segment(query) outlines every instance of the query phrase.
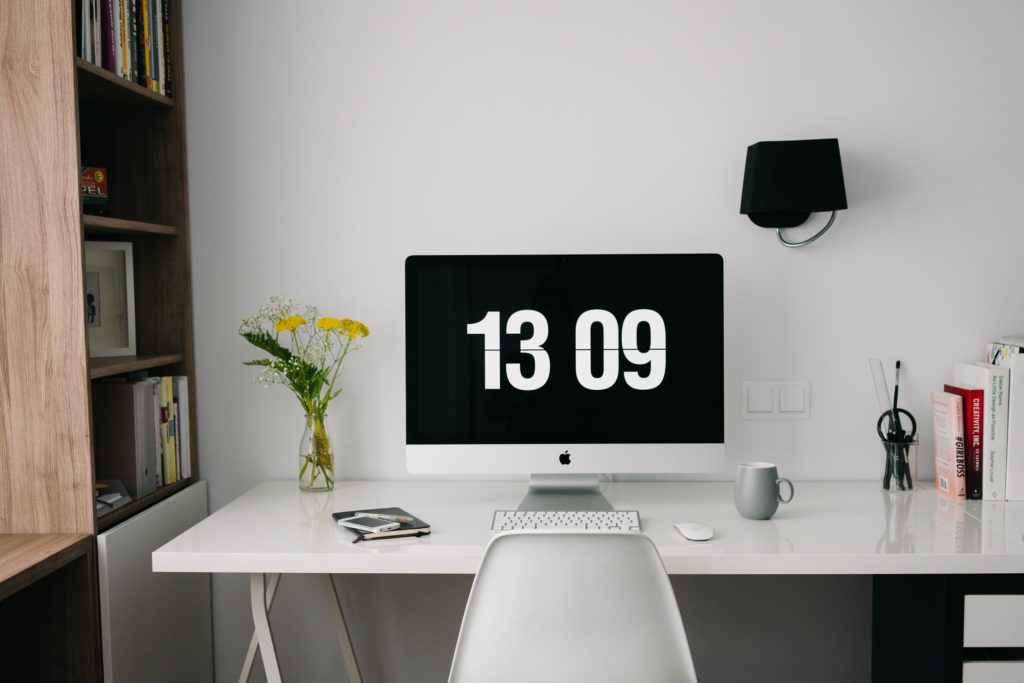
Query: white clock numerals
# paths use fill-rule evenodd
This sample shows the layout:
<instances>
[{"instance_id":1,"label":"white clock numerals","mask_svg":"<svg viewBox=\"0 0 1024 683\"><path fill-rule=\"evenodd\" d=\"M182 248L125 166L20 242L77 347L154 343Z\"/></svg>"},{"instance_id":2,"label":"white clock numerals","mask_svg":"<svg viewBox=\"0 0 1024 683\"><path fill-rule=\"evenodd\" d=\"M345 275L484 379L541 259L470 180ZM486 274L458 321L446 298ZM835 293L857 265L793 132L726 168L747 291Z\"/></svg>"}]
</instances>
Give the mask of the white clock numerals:
<instances>
[{"instance_id":1,"label":"white clock numerals","mask_svg":"<svg viewBox=\"0 0 1024 683\"><path fill-rule=\"evenodd\" d=\"M618 377L619 339L618 322L611 312L599 309L593 309L585 312L578 318L575 330L575 361L577 379L580 385L589 390L606 390L614 385ZM602 372L598 378L592 375L592 354L595 349L591 349L591 331L594 324L600 325L602 330L601 338Z\"/></svg>"},{"instance_id":2,"label":"white clock numerals","mask_svg":"<svg viewBox=\"0 0 1024 683\"><path fill-rule=\"evenodd\" d=\"M656 311L649 309L638 309L629 313L623 321L622 334L622 343L623 355L629 363L639 366L649 364L650 371L647 377L641 377L638 371L624 371L624 379L628 386L637 390L647 390L657 388L664 379L667 359L666 344L666 331L663 319ZM640 351L637 344L638 328L641 323L647 324L650 330L650 346L648 351Z\"/></svg>"},{"instance_id":3,"label":"white clock numerals","mask_svg":"<svg viewBox=\"0 0 1024 683\"><path fill-rule=\"evenodd\" d=\"M538 310L520 310L511 315L506 324L506 332L511 335L519 335L524 323L530 325L533 329L533 335L528 339L520 339L520 352L531 356L534 361L534 373L527 378L522 374L521 363L506 363L506 375L510 384L517 389L525 391L530 391L538 389L544 386L550 376L550 359L546 351L542 347L548 336L548 321Z\"/></svg>"},{"instance_id":4,"label":"white clock numerals","mask_svg":"<svg viewBox=\"0 0 1024 683\"><path fill-rule=\"evenodd\" d=\"M580 315L575 326L575 365L577 381L585 389L599 391L610 389L618 381L620 352L632 366L650 366L646 377L634 369L623 372L623 380L634 390L649 390L659 387L665 377L667 362L666 329L662 315L651 309L640 309L629 312L622 324L621 335L618 321L610 311L592 308ZM542 388L549 379L551 371L550 357L543 347L549 335L548 321L541 312L529 308L512 313L506 322L505 333L522 337L524 324L531 326L531 337L520 339L520 352L533 358L534 368L532 375L524 376L521 363L505 363L505 374L512 388L524 391L532 391ZM484 388L489 390L501 389L501 313L489 310L481 320L466 326L467 334L484 336ZM638 332L641 324L646 324L650 332L650 346L646 352L638 349ZM601 349L592 349L591 338L594 324L601 327ZM602 370L599 376L593 376L592 354L600 350Z\"/></svg>"},{"instance_id":5,"label":"white clock numerals","mask_svg":"<svg viewBox=\"0 0 1024 683\"><path fill-rule=\"evenodd\" d=\"M481 334L484 338L484 386L486 390L500 389L500 344L501 340L500 313L496 311L489 311L480 321L467 325L467 334Z\"/></svg>"}]
</instances>

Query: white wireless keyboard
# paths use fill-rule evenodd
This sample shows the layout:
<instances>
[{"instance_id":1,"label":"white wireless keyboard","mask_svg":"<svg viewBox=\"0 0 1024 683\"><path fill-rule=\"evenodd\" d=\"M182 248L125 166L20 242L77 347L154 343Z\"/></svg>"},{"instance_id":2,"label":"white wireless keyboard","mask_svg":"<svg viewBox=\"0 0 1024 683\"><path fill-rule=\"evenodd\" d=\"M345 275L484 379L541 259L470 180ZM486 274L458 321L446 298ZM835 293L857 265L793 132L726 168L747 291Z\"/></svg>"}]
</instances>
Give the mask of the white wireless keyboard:
<instances>
[{"instance_id":1,"label":"white wireless keyboard","mask_svg":"<svg viewBox=\"0 0 1024 683\"><path fill-rule=\"evenodd\" d=\"M497 532L515 530L588 530L641 532L638 510L610 511L541 511L497 510L494 514L491 530Z\"/></svg>"}]
</instances>

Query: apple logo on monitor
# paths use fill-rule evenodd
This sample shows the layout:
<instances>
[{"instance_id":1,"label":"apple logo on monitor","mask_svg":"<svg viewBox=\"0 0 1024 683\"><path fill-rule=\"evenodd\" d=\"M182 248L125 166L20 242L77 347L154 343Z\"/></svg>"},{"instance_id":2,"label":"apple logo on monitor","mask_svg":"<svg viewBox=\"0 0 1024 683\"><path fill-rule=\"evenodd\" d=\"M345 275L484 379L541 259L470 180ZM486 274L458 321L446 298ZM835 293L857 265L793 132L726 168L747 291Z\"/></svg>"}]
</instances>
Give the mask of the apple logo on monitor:
<instances>
[{"instance_id":1,"label":"apple logo on monitor","mask_svg":"<svg viewBox=\"0 0 1024 683\"><path fill-rule=\"evenodd\" d=\"M559 460L560 464L565 465L570 465L570 454L568 450L566 450L559 455Z\"/></svg>"}]
</instances>

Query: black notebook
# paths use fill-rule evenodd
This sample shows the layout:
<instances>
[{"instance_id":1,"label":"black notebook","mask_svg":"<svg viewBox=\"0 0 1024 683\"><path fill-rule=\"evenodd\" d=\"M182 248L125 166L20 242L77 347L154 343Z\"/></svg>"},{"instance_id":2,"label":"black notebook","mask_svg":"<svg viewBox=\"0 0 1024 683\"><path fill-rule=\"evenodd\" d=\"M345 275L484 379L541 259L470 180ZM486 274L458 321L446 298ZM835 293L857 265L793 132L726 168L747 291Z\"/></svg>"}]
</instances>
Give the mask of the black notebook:
<instances>
[{"instance_id":1,"label":"black notebook","mask_svg":"<svg viewBox=\"0 0 1024 683\"><path fill-rule=\"evenodd\" d=\"M370 513L374 514L403 516L412 518L412 522L402 522L398 529L382 532L363 532L347 527L342 527L358 536L354 542L384 538L407 536L421 536L430 534L431 530L430 525L422 520L415 517L401 508L395 507L388 508L364 508L352 511L338 512L332 514L334 521L354 516L360 513Z\"/></svg>"}]
</instances>

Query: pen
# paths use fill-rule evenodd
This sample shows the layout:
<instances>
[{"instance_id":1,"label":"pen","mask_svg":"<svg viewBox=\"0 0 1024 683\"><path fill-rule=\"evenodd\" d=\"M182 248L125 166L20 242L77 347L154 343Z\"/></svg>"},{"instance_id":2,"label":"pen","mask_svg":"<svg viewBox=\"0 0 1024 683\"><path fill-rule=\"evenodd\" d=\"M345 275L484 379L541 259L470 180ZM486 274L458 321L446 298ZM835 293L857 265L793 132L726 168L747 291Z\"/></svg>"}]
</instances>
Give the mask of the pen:
<instances>
[{"instance_id":1,"label":"pen","mask_svg":"<svg viewBox=\"0 0 1024 683\"><path fill-rule=\"evenodd\" d=\"M897 414L899 389L899 377L901 365L901 360L896 361L895 383L894 394L892 406L893 416L896 422L896 425L898 429L900 428L899 421Z\"/></svg>"},{"instance_id":2,"label":"pen","mask_svg":"<svg viewBox=\"0 0 1024 683\"><path fill-rule=\"evenodd\" d=\"M362 512L357 512L352 516L359 516L388 521L404 523L409 523L413 521L412 517L401 515L393 515L376 513Z\"/></svg>"}]
</instances>

